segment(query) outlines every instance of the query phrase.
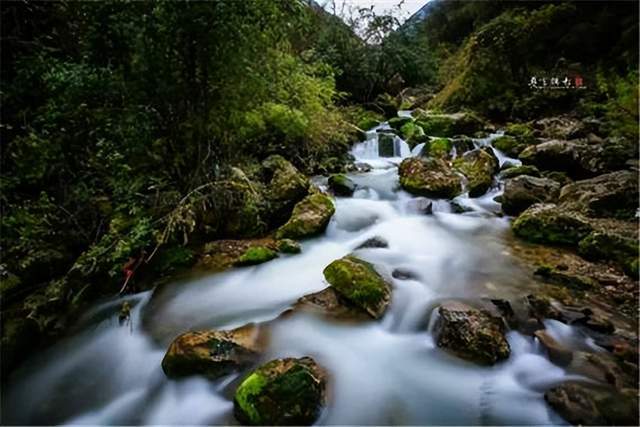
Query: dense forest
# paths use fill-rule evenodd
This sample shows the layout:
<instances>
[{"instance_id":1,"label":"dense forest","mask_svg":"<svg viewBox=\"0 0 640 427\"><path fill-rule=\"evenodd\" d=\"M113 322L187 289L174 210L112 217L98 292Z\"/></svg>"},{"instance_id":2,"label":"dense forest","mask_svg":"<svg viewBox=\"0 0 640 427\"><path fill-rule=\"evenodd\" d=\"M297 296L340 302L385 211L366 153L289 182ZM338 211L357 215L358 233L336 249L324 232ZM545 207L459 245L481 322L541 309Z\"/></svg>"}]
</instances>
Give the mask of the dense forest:
<instances>
[{"instance_id":1,"label":"dense forest","mask_svg":"<svg viewBox=\"0 0 640 427\"><path fill-rule=\"evenodd\" d=\"M513 233L522 240L557 247L595 263L596 273L580 264L577 277L555 251L537 266L537 275L565 289L552 297L567 299L566 289L583 291L605 269L616 278L591 293L612 304L637 328L638 68L638 3L634 1L432 1L407 22L366 8L336 17L311 0L182 1L178 2L122 1L78 2L2 2L1 133L1 228L2 376L4 385L27 356L48 348L70 332L77 319L98 301L157 288L198 267L213 271L260 262L299 249L297 241L324 231L335 207L311 177L328 176L331 195L352 195L354 184L345 174L366 171L351 150L375 126L387 120L392 132L412 149L422 143L425 160L402 161L398 185L413 195L450 199L461 193L451 181L451 168L463 176L471 197L483 196L494 183L498 163L484 177L485 150L470 151L480 158L446 158L451 148L461 154L459 134L478 139L503 128L505 133L491 144L501 152L523 163L500 177L534 176L517 193L498 195L505 215L519 216L512 224ZM637 329L634 335L608 339L622 366L608 369L637 369ZM560 414L570 422L612 424L628 422L623 408L612 417L603 403L596 418L572 418L572 410ZM310 423L308 412L290 420L240 412L239 420L249 424ZM538 214L527 209L532 203L549 202L552 192L567 211ZM324 273L330 283L348 274L338 264ZM297 218L330 210L329 215L310 225ZM449 180L436 190L421 181L426 173L430 181ZM369 264L346 258L346 263L366 271ZM575 225L575 211L594 219ZM128 318L130 306L119 303L119 317ZM600 179L587 190L570 185ZM559 319L562 315L549 305L546 317ZM232 262L220 242L234 249ZM413 119L397 113L411 109Z\"/></svg>"}]
</instances>

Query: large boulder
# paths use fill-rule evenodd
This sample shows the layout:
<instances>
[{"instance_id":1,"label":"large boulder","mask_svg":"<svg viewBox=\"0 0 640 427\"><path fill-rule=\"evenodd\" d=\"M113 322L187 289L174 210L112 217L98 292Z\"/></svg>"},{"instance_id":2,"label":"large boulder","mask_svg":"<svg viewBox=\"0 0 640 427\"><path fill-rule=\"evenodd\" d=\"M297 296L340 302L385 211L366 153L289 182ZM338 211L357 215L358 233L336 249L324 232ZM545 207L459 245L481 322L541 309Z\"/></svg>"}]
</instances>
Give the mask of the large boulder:
<instances>
[{"instance_id":1,"label":"large boulder","mask_svg":"<svg viewBox=\"0 0 640 427\"><path fill-rule=\"evenodd\" d=\"M304 357L299 359L291 358L277 359L269 362L255 370L244 379L236 390L234 400L234 414L241 423L252 425L310 425L314 423L320 414L325 399L326 375L322 369L312 358Z\"/></svg>"},{"instance_id":2,"label":"large boulder","mask_svg":"<svg viewBox=\"0 0 640 427\"><path fill-rule=\"evenodd\" d=\"M554 204L537 203L531 206L523 212L520 215L512 224L512 229L517 236L525 240L536 243L543 243L563 245L575 245L592 231L592 227L585 219L575 212L568 211Z\"/></svg>"},{"instance_id":3,"label":"large boulder","mask_svg":"<svg viewBox=\"0 0 640 427\"><path fill-rule=\"evenodd\" d=\"M616 391L615 389L594 384L575 382L565 382L547 391L544 396L549 405L564 419L574 425L638 425L638 401L637 390Z\"/></svg>"},{"instance_id":4,"label":"large boulder","mask_svg":"<svg viewBox=\"0 0 640 427\"><path fill-rule=\"evenodd\" d=\"M288 222L278 229L276 233L277 238L301 238L313 236L322 233L326 228L335 211L335 208L331 199L326 195L319 193L315 193L308 196L294 206L293 212Z\"/></svg>"},{"instance_id":5,"label":"large boulder","mask_svg":"<svg viewBox=\"0 0 640 427\"><path fill-rule=\"evenodd\" d=\"M332 174L328 179L328 184L333 193L340 196L351 196L355 192L356 186L354 182L344 174Z\"/></svg>"},{"instance_id":6,"label":"large boulder","mask_svg":"<svg viewBox=\"0 0 640 427\"><path fill-rule=\"evenodd\" d=\"M502 198L502 208L505 213L509 215L516 215L528 208L530 206L536 203L556 201L560 191L560 186L557 182L544 178L538 178L526 175L522 175L505 181L504 192Z\"/></svg>"},{"instance_id":7,"label":"large boulder","mask_svg":"<svg viewBox=\"0 0 640 427\"><path fill-rule=\"evenodd\" d=\"M481 364L491 365L501 360L508 358L510 354L510 348L504 334L505 328L502 319L495 317L485 310L480 310L460 302L451 301L441 304L438 310L439 315L435 327L438 346L443 348L461 358Z\"/></svg>"},{"instance_id":8,"label":"large boulder","mask_svg":"<svg viewBox=\"0 0 640 427\"><path fill-rule=\"evenodd\" d=\"M527 175L535 177L540 177L540 172L535 166L527 165L521 165L519 166L511 166L501 171L500 175L504 179L514 178L521 175Z\"/></svg>"},{"instance_id":9,"label":"large boulder","mask_svg":"<svg viewBox=\"0 0 640 427\"><path fill-rule=\"evenodd\" d=\"M555 116L539 119L533 122L533 127L535 128L535 132L542 137L558 139L573 139L585 136L588 129L583 123L583 122L575 118L567 116Z\"/></svg>"},{"instance_id":10,"label":"large boulder","mask_svg":"<svg viewBox=\"0 0 640 427\"><path fill-rule=\"evenodd\" d=\"M413 194L429 197L448 198L452 198L458 195L462 190L461 177L454 172L446 161L441 159L427 158L407 158L400 163L399 172L399 178L402 188Z\"/></svg>"},{"instance_id":11,"label":"large boulder","mask_svg":"<svg viewBox=\"0 0 640 427\"><path fill-rule=\"evenodd\" d=\"M368 313L372 317L376 319L382 317L391 300L391 286L375 269L373 265L354 256L350 255L334 261L325 268L323 273L328 283L341 295L352 303Z\"/></svg>"},{"instance_id":12,"label":"large boulder","mask_svg":"<svg viewBox=\"0 0 640 427\"><path fill-rule=\"evenodd\" d=\"M618 234L611 231L593 231L578 243L578 253L584 258L592 261L607 260L615 262L622 266L624 270L635 277L636 275L632 265L637 262L639 254L638 245L638 240L635 238Z\"/></svg>"},{"instance_id":13,"label":"large boulder","mask_svg":"<svg viewBox=\"0 0 640 427\"><path fill-rule=\"evenodd\" d=\"M498 162L495 157L484 149L478 149L465 153L454 162L456 169L466 176L469 194L470 197L477 197L483 195L491 187L493 180L493 175L498 171Z\"/></svg>"},{"instance_id":14,"label":"large boulder","mask_svg":"<svg viewBox=\"0 0 640 427\"><path fill-rule=\"evenodd\" d=\"M229 331L215 331L217 330L187 332L177 337L170 345L162 361L162 369L169 378L177 378L194 375L201 375L211 379L215 379L251 365L257 359L260 350L259 339L259 330L257 326L250 325Z\"/></svg>"},{"instance_id":15,"label":"large boulder","mask_svg":"<svg viewBox=\"0 0 640 427\"><path fill-rule=\"evenodd\" d=\"M618 151L614 145L598 144L591 144L579 141L550 140L537 145L528 146L519 156L523 163L533 165L542 170L548 170L565 172L574 179L586 178L621 168L627 154Z\"/></svg>"},{"instance_id":16,"label":"large boulder","mask_svg":"<svg viewBox=\"0 0 640 427\"><path fill-rule=\"evenodd\" d=\"M265 159L262 164L265 177L266 185L265 197L268 203L268 215L272 220L272 224L279 225L283 223L289 216L295 204L302 200L308 193L310 183L307 177L288 161L279 155L273 155Z\"/></svg>"},{"instance_id":17,"label":"large boulder","mask_svg":"<svg viewBox=\"0 0 640 427\"><path fill-rule=\"evenodd\" d=\"M425 134L430 136L445 137L451 137L455 135L472 135L484 127L483 121L472 113L439 114L429 113L418 114L415 122L423 129Z\"/></svg>"},{"instance_id":18,"label":"large boulder","mask_svg":"<svg viewBox=\"0 0 640 427\"><path fill-rule=\"evenodd\" d=\"M574 210L580 211L590 216L598 217L603 216L612 216L626 218L633 218L638 208L638 172L624 171L618 171L589 179L574 182L563 187L561 191L559 201L564 205Z\"/></svg>"}]
</instances>

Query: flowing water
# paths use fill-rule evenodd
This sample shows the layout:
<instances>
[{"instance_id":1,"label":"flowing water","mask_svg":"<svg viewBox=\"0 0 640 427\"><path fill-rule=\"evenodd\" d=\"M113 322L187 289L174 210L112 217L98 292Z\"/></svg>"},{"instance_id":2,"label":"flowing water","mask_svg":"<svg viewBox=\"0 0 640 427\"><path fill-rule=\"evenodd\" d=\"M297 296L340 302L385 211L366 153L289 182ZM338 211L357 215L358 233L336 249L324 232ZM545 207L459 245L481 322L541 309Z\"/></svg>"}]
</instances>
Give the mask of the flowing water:
<instances>
[{"instance_id":1,"label":"flowing water","mask_svg":"<svg viewBox=\"0 0 640 427\"><path fill-rule=\"evenodd\" d=\"M393 283L393 302L382 320L355 324L335 321L302 312L274 321L265 360L287 356L312 356L329 371L330 398L318 424L401 425L521 425L564 424L544 402L543 391L568 377L565 371L550 362L537 340L512 331L507 335L512 351L509 359L492 367L482 367L457 359L438 348L430 331L438 302L447 299L509 298L525 294L532 280L513 260L505 238L509 231L509 219L499 215L500 207L493 199L502 192L499 180L483 197L472 199L463 194L452 201L432 200L432 216L419 211L428 200L411 196L398 188L397 165L404 157L419 154L396 136L393 157L381 158L378 154L377 128L352 150L356 160L373 166L371 172L350 174L359 187L352 198L336 198L336 212L324 236L304 241L302 255L284 256L262 265L184 278L159 289L151 301L151 291L101 303L79 320L76 333L43 354L29 361L14 376L3 398L4 423L25 424L236 424L232 414L232 392L241 373L212 382L199 378L167 380L159 364L171 339L184 331L205 328L230 329L247 323L274 320L300 297L326 288L321 270L332 261L355 250L358 256L373 263ZM549 320L546 327L558 339L573 346L590 345L575 329ZM354 249L374 235L388 241L389 248ZM133 306L129 323L119 325L118 309L125 299ZM409 281L390 277L395 268L411 272ZM474 140L476 147L490 145L496 135ZM515 161L494 150L501 163ZM318 177L315 184L326 185L326 178Z\"/></svg>"}]
</instances>

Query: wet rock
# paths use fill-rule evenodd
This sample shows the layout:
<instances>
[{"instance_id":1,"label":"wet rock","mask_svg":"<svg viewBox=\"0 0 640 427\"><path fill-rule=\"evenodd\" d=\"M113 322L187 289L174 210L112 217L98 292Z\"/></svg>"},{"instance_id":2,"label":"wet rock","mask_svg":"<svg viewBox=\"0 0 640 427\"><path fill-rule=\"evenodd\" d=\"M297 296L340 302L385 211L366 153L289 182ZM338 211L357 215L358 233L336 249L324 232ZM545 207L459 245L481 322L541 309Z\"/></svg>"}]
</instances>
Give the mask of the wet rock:
<instances>
[{"instance_id":1,"label":"wet rock","mask_svg":"<svg viewBox=\"0 0 640 427\"><path fill-rule=\"evenodd\" d=\"M599 286L597 281L589 277L568 271L563 271L559 269L548 266L540 266L535 272L536 275L551 283L557 284L578 290L589 290L597 288Z\"/></svg>"},{"instance_id":2,"label":"wet rock","mask_svg":"<svg viewBox=\"0 0 640 427\"><path fill-rule=\"evenodd\" d=\"M602 175L594 178L578 181L563 187L560 194L560 203L574 210L582 212L590 216L610 216L628 218L633 218L638 208L638 173L629 171L619 171Z\"/></svg>"},{"instance_id":3,"label":"wet rock","mask_svg":"<svg viewBox=\"0 0 640 427\"><path fill-rule=\"evenodd\" d=\"M579 138L586 135L587 127L578 119L567 116L555 116L537 120L533 122L533 127L541 137L553 139L559 139L563 140Z\"/></svg>"},{"instance_id":4,"label":"wet rock","mask_svg":"<svg viewBox=\"0 0 640 427\"><path fill-rule=\"evenodd\" d=\"M375 269L373 265L356 257L350 255L334 261L326 267L323 271L324 276L328 283L340 294L352 303L364 310L372 317L376 319L382 317L391 300L391 286Z\"/></svg>"},{"instance_id":5,"label":"wet rock","mask_svg":"<svg viewBox=\"0 0 640 427\"><path fill-rule=\"evenodd\" d=\"M554 306L548 298L536 295L528 295L526 298L526 302L528 307L529 315L538 320L541 321L545 319L553 319L563 321L564 318L560 310Z\"/></svg>"},{"instance_id":6,"label":"wet rock","mask_svg":"<svg viewBox=\"0 0 640 427\"><path fill-rule=\"evenodd\" d=\"M204 245L201 251L202 254L197 265L211 271L222 271L239 264L238 263L243 255L247 254L247 259L250 255L254 255L262 250L250 251L251 248L260 248L267 249L262 251L266 254L277 250L277 245L275 241L266 237L265 239L229 240L218 240L210 242Z\"/></svg>"},{"instance_id":7,"label":"wet rock","mask_svg":"<svg viewBox=\"0 0 640 427\"><path fill-rule=\"evenodd\" d=\"M565 172L555 171L542 171L542 177L552 180L558 183L562 187L569 184L573 182L571 178L569 178Z\"/></svg>"},{"instance_id":8,"label":"wet rock","mask_svg":"<svg viewBox=\"0 0 640 427\"><path fill-rule=\"evenodd\" d=\"M473 151L475 147L472 139L464 136L458 136L451 140L452 146L455 150L458 156L459 156L469 151Z\"/></svg>"},{"instance_id":9,"label":"wet rock","mask_svg":"<svg viewBox=\"0 0 640 427\"><path fill-rule=\"evenodd\" d=\"M612 355L605 353L576 352L567 368L570 373L581 375L601 383L610 385L618 389L637 386L637 377L636 372L632 372L617 361Z\"/></svg>"},{"instance_id":10,"label":"wet rock","mask_svg":"<svg viewBox=\"0 0 640 427\"><path fill-rule=\"evenodd\" d=\"M554 181L543 178L538 178L526 175L521 175L514 178L506 180L502 200L502 208L505 213L509 215L516 215L527 209L530 206L536 203L555 201L559 195L560 189L560 185Z\"/></svg>"},{"instance_id":11,"label":"wet rock","mask_svg":"<svg viewBox=\"0 0 640 427\"><path fill-rule=\"evenodd\" d=\"M281 239L276 242L276 247L279 252L287 254L297 254L301 252L301 248L300 244L296 241L291 239Z\"/></svg>"},{"instance_id":12,"label":"wet rock","mask_svg":"<svg viewBox=\"0 0 640 427\"><path fill-rule=\"evenodd\" d=\"M372 170L372 166L367 163L363 162L356 162L347 166L347 168L346 168L348 172L353 172L364 173L369 172Z\"/></svg>"},{"instance_id":13,"label":"wet rock","mask_svg":"<svg viewBox=\"0 0 640 427\"><path fill-rule=\"evenodd\" d=\"M357 306L352 303L339 293L332 287L328 287L322 291L304 296L298 300L294 307L294 311L298 310L321 314L334 319L358 321L367 320L371 317Z\"/></svg>"},{"instance_id":14,"label":"wet rock","mask_svg":"<svg viewBox=\"0 0 640 427\"><path fill-rule=\"evenodd\" d=\"M433 202L425 198L421 197L416 197L418 198L413 198L407 202L407 209L412 212L425 215L431 215L433 212Z\"/></svg>"},{"instance_id":15,"label":"wet rock","mask_svg":"<svg viewBox=\"0 0 640 427\"><path fill-rule=\"evenodd\" d=\"M491 365L501 360L508 358L510 353L510 348L504 334L504 325L502 320L491 315L488 311L480 310L459 302L444 302L439 308L439 316L435 328L438 346L444 348L459 357L477 363Z\"/></svg>"},{"instance_id":16,"label":"wet rock","mask_svg":"<svg viewBox=\"0 0 640 427\"><path fill-rule=\"evenodd\" d=\"M442 159L446 159L451 157L451 153L453 145L451 140L447 138L437 138L428 141L422 149L421 156L428 157L432 157Z\"/></svg>"},{"instance_id":17,"label":"wet rock","mask_svg":"<svg viewBox=\"0 0 640 427\"><path fill-rule=\"evenodd\" d=\"M546 349L549 359L554 363L561 366L568 366L571 362L573 358L573 353L571 350L555 340L546 330L538 330L533 333L542 346Z\"/></svg>"},{"instance_id":18,"label":"wet rock","mask_svg":"<svg viewBox=\"0 0 640 427\"><path fill-rule=\"evenodd\" d=\"M404 268L397 268L392 271L392 277L399 280L418 280L419 276L414 272L408 269Z\"/></svg>"},{"instance_id":19,"label":"wet rock","mask_svg":"<svg viewBox=\"0 0 640 427\"><path fill-rule=\"evenodd\" d=\"M236 265L243 266L247 266L260 264L271 260L278 257L277 252L273 250L268 247L262 246L255 246L249 248L240 256L236 262Z\"/></svg>"},{"instance_id":20,"label":"wet rock","mask_svg":"<svg viewBox=\"0 0 640 427\"><path fill-rule=\"evenodd\" d=\"M621 158L625 155L620 154L621 159L611 159L610 149L600 144L589 144L577 141L552 140L528 147L518 156L524 163L536 166L542 170L549 170L565 172L572 178L578 179L591 177L620 168L624 163Z\"/></svg>"},{"instance_id":21,"label":"wet rock","mask_svg":"<svg viewBox=\"0 0 640 427\"><path fill-rule=\"evenodd\" d=\"M547 391L544 396L549 405L563 418L574 425L637 425L638 417L638 404L637 391L627 391L619 392L611 388L590 384L575 382L566 382Z\"/></svg>"},{"instance_id":22,"label":"wet rock","mask_svg":"<svg viewBox=\"0 0 640 427\"><path fill-rule=\"evenodd\" d=\"M493 180L493 174L497 172L498 168L498 163L496 159L484 149L477 149L466 153L454 161L454 164L457 170L467 177L467 184L470 197L477 197L483 195L491 187Z\"/></svg>"},{"instance_id":23,"label":"wet rock","mask_svg":"<svg viewBox=\"0 0 640 427\"><path fill-rule=\"evenodd\" d=\"M535 166L527 165L522 165L518 166L513 166L506 169L501 172L501 177L505 179L515 178L516 176L526 175L534 177L540 177L540 172Z\"/></svg>"},{"instance_id":24,"label":"wet rock","mask_svg":"<svg viewBox=\"0 0 640 427\"><path fill-rule=\"evenodd\" d=\"M336 195L343 196L351 196L355 192L356 186L354 182L344 174L334 174L329 177L328 182L329 187Z\"/></svg>"},{"instance_id":25,"label":"wet rock","mask_svg":"<svg viewBox=\"0 0 640 427\"><path fill-rule=\"evenodd\" d=\"M607 260L613 261L617 263L629 274L635 277L632 265L634 261L638 261L638 241L633 238L626 237L616 233L608 231L594 231L579 242L578 249L578 253L584 258L592 261Z\"/></svg>"},{"instance_id":26,"label":"wet rock","mask_svg":"<svg viewBox=\"0 0 640 427\"><path fill-rule=\"evenodd\" d=\"M382 133L384 134L379 134L378 139L378 149L379 153L378 153L380 157L394 157L395 151L395 134L390 134Z\"/></svg>"},{"instance_id":27,"label":"wet rock","mask_svg":"<svg viewBox=\"0 0 640 427\"><path fill-rule=\"evenodd\" d=\"M412 123L413 119L410 117L403 117L397 116L399 117L394 117L388 120L388 125L393 128L397 130L401 129L404 126L408 123Z\"/></svg>"},{"instance_id":28,"label":"wet rock","mask_svg":"<svg viewBox=\"0 0 640 427\"><path fill-rule=\"evenodd\" d=\"M278 229L276 233L276 238L301 238L313 236L322 233L326 228L335 211L335 208L330 198L323 194L319 193L313 193L294 206L293 212L288 222Z\"/></svg>"},{"instance_id":29,"label":"wet rock","mask_svg":"<svg viewBox=\"0 0 640 427\"><path fill-rule=\"evenodd\" d=\"M423 129L412 121L409 121L403 125L400 129L400 135L411 148L421 142L425 142L428 139L424 133Z\"/></svg>"},{"instance_id":30,"label":"wet rock","mask_svg":"<svg viewBox=\"0 0 640 427\"><path fill-rule=\"evenodd\" d=\"M201 375L211 379L215 379L251 365L257 359L261 347L259 341L259 330L257 326L250 325L229 331L205 331L187 332L177 337L170 345L162 361L162 369L169 378L176 378L194 375Z\"/></svg>"},{"instance_id":31,"label":"wet rock","mask_svg":"<svg viewBox=\"0 0 640 427\"><path fill-rule=\"evenodd\" d=\"M388 242L384 239L378 236L376 236L366 240L366 241L356 247L355 249L380 248L388 248Z\"/></svg>"},{"instance_id":32,"label":"wet rock","mask_svg":"<svg viewBox=\"0 0 640 427\"><path fill-rule=\"evenodd\" d=\"M255 370L243 380L236 390L234 400L234 416L242 423L250 425L312 425L319 416L325 400L326 376L321 367L309 356L297 359L291 358L277 359L269 362Z\"/></svg>"},{"instance_id":33,"label":"wet rock","mask_svg":"<svg viewBox=\"0 0 640 427\"><path fill-rule=\"evenodd\" d=\"M462 190L461 180L459 176L452 171L448 163L441 159L407 158L401 162L399 169L400 185L407 191L413 194L429 197L452 198L459 194Z\"/></svg>"},{"instance_id":34,"label":"wet rock","mask_svg":"<svg viewBox=\"0 0 640 427\"><path fill-rule=\"evenodd\" d=\"M526 145L521 143L513 136L503 135L493 140L493 146L502 152L506 155L510 157L517 157L526 147Z\"/></svg>"},{"instance_id":35,"label":"wet rock","mask_svg":"<svg viewBox=\"0 0 640 427\"><path fill-rule=\"evenodd\" d=\"M520 215L512 224L512 231L519 237L531 242L565 245L575 245L592 231L592 226L582 217L578 214L566 210L554 204L537 203L531 206L523 212Z\"/></svg>"},{"instance_id":36,"label":"wet rock","mask_svg":"<svg viewBox=\"0 0 640 427\"><path fill-rule=\"evenodd\" d=\"M426 135L440 137L450 137L456 135L473 135L475 132L483 129L484 125L483 121L473 114L469 113L443 114L424 113L416 116L416 123L422 127Z\"/></svg>"}]
</instances>

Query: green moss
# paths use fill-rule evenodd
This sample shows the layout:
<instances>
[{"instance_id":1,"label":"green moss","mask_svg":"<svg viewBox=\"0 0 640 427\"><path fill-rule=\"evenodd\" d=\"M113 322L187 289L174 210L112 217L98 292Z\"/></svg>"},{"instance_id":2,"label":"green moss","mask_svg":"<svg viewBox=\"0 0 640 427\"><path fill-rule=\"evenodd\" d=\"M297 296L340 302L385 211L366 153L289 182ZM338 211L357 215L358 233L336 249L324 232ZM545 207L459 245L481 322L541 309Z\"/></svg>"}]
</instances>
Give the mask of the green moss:
<instances>
[{"instance_id":1,"label":"green moss","mask_svg":"<svg viewBox=\"0 0 640 427\"><path fill-rule=\"evenodd\" d=\"M512 229L517 236L525 240L536 243L545 243L563 245L575 245L591 232L591 226L573 213L563 212L553 205L542 205L538 204L531 207L522 213L512 224Z\"/></svg>"},{"instance_id":2,"label":"green moss","mask_svg":"<svg viewBox=\"0 0 640 427\"><path fill-rule=\"evenodd\" d=\"M450 139L446 138L439 138L429 142L425 147L427 147L427 153L429 156L441 158L447 157L451 151L452 147L452 143Z\"/></svg>"},{"instance_id":3,"label":"green moss","mask_svg":"<svg viewBox=\"0 0 640 427\"><path fill-rule=\"evenodd\" d=\"M510 178L514 178L518 176L525 175L536 177L540 177L540 172L535 166L529 165L523 165L511 167L505 170L501 173L502 178L506 179Z\"/></svg>"},{"instance_id":4,"label":"green moss","mask_svg":"<svg viewBox=\"0 0 640 427\"><path fill-rule=\"evenodd\" d=\"M382 314L390 296L390 288L388 283L377 273L372 265L367 262L353 256L346 256L344 258L334 261L325 268L323 272L326 280L342 295L356 305L364 309L376 318Z\"/></svg>"},{"instance_id":5,"label":"green moss","mask_svg":"<svg viewBox=\"0 0 640 427\"><path fill-rule=\"evenodd\" d=\"M296 205L289 221L276 232L277 239L288 238L300 238L314 236L324 231L335 211L335 208L331 199L322 193L315 193L308 196Z\"/></svg>"},{"instance_id":6,"label":"green moss","mask_svg":"<svg viewBox=\"0 0 640 427\"><path fill-rule=\"evenodd\" d=\"M395 117L388 120L388 122L389 126L397 130L401 129L403 126L414 121L411 117Z\"/></svg>"},{"instance_id":7,"label":"green moss","mask_svg":"<svg viewBox=\"0 0 640 427\"><path fill-rule=\"evenodd\" d=\"M254 372L245 379L240 385L236 391L235 396L235 402L247 417L250 424L257 425L263 424L260 414L255 405L256 403L256 399L261 393L264 388L268 383L268 379L259 372Z\"/></svg>"},{"instance_id":8,"label":"green moss","mask_svg":"<svg viewBox=\"0 0 640 427\"><path fill-rule=\"evenodd\" d=\"M454 120L446 116L429 116L431 117L422 118L416 122L423 130L426 135L438 137L449 137L455 135L454 128Z\"/></svg>"},{"instance_id":9,"label":"green moss","mask_svg":"<svg viewBox=\"0 0 640 427\"><path fill-rule=\"evenodd\" d=\"M277 242L277 248L279 252L289 254L296 254L301 252L301 247L299 243L294 240L290 239L282 239Z\"/></svg>"},{"instance_id":10,"label":"green moss","mask_svg":"<svg viewBox=\"0 0 640 427\"><path fill-rule=\"evenodd\" d=\"M514 123L508 125L505 129L505 134L513 136L520 138L524 140L531 139L533 138L533 129L527 125L522 123Z\"/></svg>"},{"instance_id":11,"label":"green moss","mask_svg":"<svg viewBox=\"0 0 640 427\"><path fill-rule=\"evenodd\" d=\"M407 142L415 138L419 138L425 136L424 130L420 126L415 123L411 121L403 125L400 129L400 133L403 139Z\"/></svg>"},{"instance_id":12,"label":"green moss","mask_svg":"<svg viewBox=\"0 0 640 427\"><path fill-rule=\"evenodd\" d=\"M467 177L468 182L467 184L470 197L477 197L485 193L491 187L493 180L493 174L497 167L497 161L489 154L485 151L480 149L468 153L461 157L455 160L454 164L457 169Z\"/></svg>"},{"instance_id":13,"label":"green moss","mask_svg":"<svg viewBox=\"0 0 640 427\"><path fill-rule=\"evenodd\" d=\"M610 260L615 262L622 266L626 271L633 275L633 261L638 259L638 242L633 239L621 236L617 234L606 232L598 232L594 231L579 242L578 251L580 255L589 260Z\"/></svg>"},{"instance_id":14,"label":"green moss","mask_svg":"<svg viewBox=\"0 0 640 427\"><path fill-rule=\"evenodd\" d=\"M249 248L241 255L236 263L238 265L254 265L263 263L272 260L278 256L276 252L269 248L262 246L255 246Z\"/></svg>"},{"instance_id":15,"label":"green moss","mask_svg":"<svg viewBox=\"0 0 640 427\"><path fill-rule=\"evenodd\" d=\"M497 149L512 157L517 156L522 149L515 137L504 135L497 138L493 141L493 146Z\"/></svg>"},{"instance_id":16,"label":"green moss","mask_svg":"<svg viewBox=\"0 0 640 427\"><path fill-rule=\"evenodd\" d=\"M356 187L354 182L345 175L343 174L334 174L329 177L328 182L329 187L331 188L336 195L347 196L352 195Z\"/></svg>"}]
</instances>

